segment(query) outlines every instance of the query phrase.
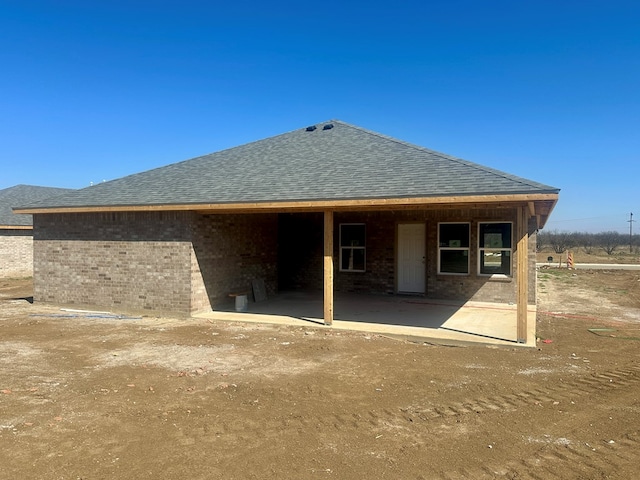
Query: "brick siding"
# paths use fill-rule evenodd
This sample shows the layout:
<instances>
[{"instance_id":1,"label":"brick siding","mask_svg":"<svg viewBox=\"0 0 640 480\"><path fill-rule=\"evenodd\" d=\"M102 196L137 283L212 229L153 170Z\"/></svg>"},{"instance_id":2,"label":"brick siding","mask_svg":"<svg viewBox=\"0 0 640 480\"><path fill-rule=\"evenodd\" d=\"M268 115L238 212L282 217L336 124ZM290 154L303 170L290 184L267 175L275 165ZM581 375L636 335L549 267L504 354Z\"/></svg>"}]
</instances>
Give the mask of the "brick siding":
<instances>
[{"instance_id":1,"label":"brick siding","mask_svg":"<svg viewBox=\"0 0 640 480\"><path fill-rule=\"evenodd\" d=\"M195 263L192 268L193 275L199 280L195 284L193 311L204 310L218 307L230 301L229 292L252 292L252 280L264 279L267 295L274 295L278 289L278 218L276 214L236 214L234 215L198 215L194 217L193 230L193 246L195 254Z\"/></svg>"},{"instance_id":2,"label":"brick siding","mask_svg":"<svg viewBox=\"0 0 640 480\"><path fill-rule=\"evenodd\" d=\"M484 209L458 209L336 213L334 229L334 287L336 291L381 294L395 294L397 290L396 230L399 223L424 222L426 230L426 297L441 299L489 301L504 303L515 302L517 293L515 280L517 253L516 223L517 213L514 208L488 208ZM287 221L280 221L280 251L281 288L303 288L320 290L322 286L322 214L287 214ZM488 278L477 274L477 242L478 222L497 221L513 222L513 236L512 276L508 278ZM438 222L471 222L470 274L462 276L437 274L438 247L437 242ZM338 265L339 253L339 227L340 223L364 223L366 227L366 272L341 272ZM529 227L529 303L536 304L535 238L535 222L532 218ZM284 258L283 252L294 252L297 260ZM282 276L285 271L288 275L288 283L284 282Z\"/></svg>"},{"instance_id":3,"label":"brick siding","mask_svg":"<svg viewBox=\"0 0 640 480\"><path fill-rule=\"evenodd\" d=\"M189 269L191 252L189 223L192 213L153 212L149 213L115 213L34 215L34 300L67 305L96 306L141 311L163 311L185 313L190 312L191 281Z\"/></svg>"},{"instance_id":4,"label":"brick siding","mask_svg":"<svg viewBox=\"0 0 640 480\"><path fill-rule=\"evenodd\" d=\"M31 277L33 273L33 236L31 230L13 229L0 229L0 278L12 278Z\"/></svg>"},{"instance_id":5,"label":"brick siding","mask_svg":"<svg viewBox=\"0 0 640 480\"><path fill-rule=\"evenodd\" d=\"M95 306L140 311L174 312L184 314L207 310L229 301L228 293L235 291L251 291L251 280L264 279L268 295L277 292L277 215L200 215L190 212L150 212L146 213L113 213L36 215L34 219L35 243L34 301L71 305Z\"/></svg>"},{"instance_id":6,"label":"brick siding","mask_svg":"<svg viewBox=\"0 0 640 480\"><path fill-rule=\"evenodd\" d=\"M116 213L34 215L34 299L39 302L140 311L168 312L186 314L216 308L231 301L229 293L235 291L251 291L251 280L263 279L269 296L283 289L322 289L323 213L203 215L192 212L122 212ZM430 298L508 302L516 302L516 209L510 208L462 209L365 212L339 212L335 214L335 291L381 294L395 294L397 290L396 230L399 223L424 222L426 230L426 296ZM512 260L513 278L493 279L477 275L477 226L480 221L514 221L514 240ZM437 274L437 230L439 222L471 222L470 274L461 276ZM340 272L338 267L339 249L339 227L340 223L364 223L366 227L366 272ZM531 221L529 249L529 303L535 303L535 224Z\"/></svg>"}]
</instances>

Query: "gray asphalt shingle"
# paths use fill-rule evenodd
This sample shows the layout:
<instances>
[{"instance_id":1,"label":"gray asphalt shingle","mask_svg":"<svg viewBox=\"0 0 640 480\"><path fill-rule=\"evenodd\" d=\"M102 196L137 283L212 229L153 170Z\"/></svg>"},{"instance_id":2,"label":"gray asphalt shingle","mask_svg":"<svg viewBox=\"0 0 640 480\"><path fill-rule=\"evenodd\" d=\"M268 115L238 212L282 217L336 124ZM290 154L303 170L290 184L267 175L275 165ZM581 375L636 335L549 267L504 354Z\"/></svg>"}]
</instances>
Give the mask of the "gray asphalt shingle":
<instances>
[{"instance_id":1,"label":"gray asphalt shingle","mask_svg":"<svg viewBox=\"0 0 640 480\"><path fill-rule=\"evenodd\" d=\"M12 208L17 207L34 202L39 202L57 195L72 192L71 189L25 185L17 185L15 186L0 190L0 226L32 226L32 215L26 214L14 214Z\"/></svg>"},{"instance_id":2,"label":"gray asphalt shingle","mask_svg":"<svg viewBox=\"0 0 640 480\"><path fill-rule=\"evenodd\" d=\"M314 132L304 128L229 149L103 183L27 206L33 208L210 204L259 202L374 199L494 194L501 195L528 193L558 193L558 189L440 153L336 120L318 123ZM323 129L330 123L334 128Z\"/></svg>"}]
</instances>

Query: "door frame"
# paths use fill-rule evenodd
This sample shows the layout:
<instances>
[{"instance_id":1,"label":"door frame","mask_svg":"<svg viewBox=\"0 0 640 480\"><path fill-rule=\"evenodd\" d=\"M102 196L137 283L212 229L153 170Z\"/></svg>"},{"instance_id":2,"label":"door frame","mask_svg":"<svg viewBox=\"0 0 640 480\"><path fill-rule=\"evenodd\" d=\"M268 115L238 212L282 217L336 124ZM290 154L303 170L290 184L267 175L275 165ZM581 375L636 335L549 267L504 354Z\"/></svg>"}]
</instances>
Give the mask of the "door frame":
<instances>
[{"instance_id":1,"label":"door frame","mask_svg":"<svg viewBox=\"0 0 640 480\"><path fill-rule=\"evenodd\" d=\"M427 263L428 248L427 247L428 236L427 231L427 221L397 221L395 229L395 290L397 294L418 295L426 295L427 291L428 276ZM412 292L402 291L399 289L400 273L400 235L400 225L407 225L410 224L419 224L424 226L424 261L423 265L424 275L424 290L421 292Z\"/></svg>"}]
</instances>

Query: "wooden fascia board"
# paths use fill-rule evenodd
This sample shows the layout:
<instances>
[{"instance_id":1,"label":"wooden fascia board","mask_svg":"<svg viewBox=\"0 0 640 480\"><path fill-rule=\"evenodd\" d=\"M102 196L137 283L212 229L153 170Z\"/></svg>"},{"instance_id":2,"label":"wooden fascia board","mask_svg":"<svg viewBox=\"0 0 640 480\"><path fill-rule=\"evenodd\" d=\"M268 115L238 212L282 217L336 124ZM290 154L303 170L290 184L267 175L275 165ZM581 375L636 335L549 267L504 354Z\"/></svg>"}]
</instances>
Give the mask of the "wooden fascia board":
<instances>
[{"instance_id":1,"label":"wooden fascia board","mask_svg":"<svg viewBox=\"0 0 640 480\"><path fill-rule=\"evenodd\" d=\"M363 210L410 209L430 207L454 207L490 204L496 206L501 204L508 205L545 201L557 201L558 194L554 193L534 194L486 195L402 198L304 201L262 202L208 204L137 205L34 208L15 209L13 213L34 214L114 212L190 211L196 211L202 213L245 213L303 211L348 210L352 211Z\"/></svg>"},{"instance_id":2,"label":"wooden fascia board","mask_svg":"<svg viewBox=\"0 0 640 480\"><path fill-rule=\"evenodd\" d=\"M555 207L557 203L557 194L556 196L556 200L547 207L546 207L544 212L538 212L540 219L538 222L538 229L543 229L551 213Z\"/></svg>"},{"instance_id":3,"label":"wooden fascia board","mask_svg":"<svg viewBox=\"0 0 640 480\"><path fill-rule=\"evenodd\" d=\"M33 230L33 226L19 225L0 225L0 230Z\"/></svg>"}]
</instances>

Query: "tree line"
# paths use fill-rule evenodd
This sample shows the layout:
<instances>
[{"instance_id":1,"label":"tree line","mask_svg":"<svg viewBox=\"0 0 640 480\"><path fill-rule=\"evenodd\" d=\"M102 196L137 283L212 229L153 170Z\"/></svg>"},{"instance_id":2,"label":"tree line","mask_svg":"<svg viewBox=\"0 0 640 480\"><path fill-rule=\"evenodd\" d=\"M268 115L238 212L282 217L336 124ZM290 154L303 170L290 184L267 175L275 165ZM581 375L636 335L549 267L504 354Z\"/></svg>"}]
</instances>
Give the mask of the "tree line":
<instances>
[{"instance_id":1,"label":"tree line","mask_svg":"<svg viewBox=\"0 0 640 480\"><path fill-rule=\"evenodd\" d=\"M566 251L579 249L588 254L593 254L603 251L608 255L612 255L617 252L640 253L640 235L634 235L632 236L614 231L609 231L597 233L575 232L547 231L539 231L537 237L537 249L540 251L546 248L551 248L556 254L561 254Z\"/></svg>"}]
</instances>

